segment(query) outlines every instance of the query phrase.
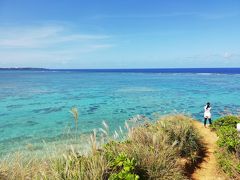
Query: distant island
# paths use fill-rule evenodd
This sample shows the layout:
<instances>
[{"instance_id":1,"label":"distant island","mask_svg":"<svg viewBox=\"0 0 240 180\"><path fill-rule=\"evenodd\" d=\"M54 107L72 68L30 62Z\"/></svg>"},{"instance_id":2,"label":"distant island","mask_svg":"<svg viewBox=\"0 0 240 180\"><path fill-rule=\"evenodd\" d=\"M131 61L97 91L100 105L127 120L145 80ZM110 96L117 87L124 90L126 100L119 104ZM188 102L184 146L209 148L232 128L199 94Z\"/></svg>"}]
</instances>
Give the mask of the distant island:
<instances>
[{"instance_id":1,"label":"distant island","mask_svg":"<svg viewBox=\"0 0 240 180\"><path fill-rule=\"evenodd\" d=\"M85 68L67 69L57 69L51 68L53 69L47 68L42 68L22 67L11 67L9 68L0 68L0 70L11 70L16 71L14 70L33 71L60 71L58 72L66 71L83 72L92 73L90 72L97 73L95 72L110 73L208 73L227 74L240 74L240 68L111 68L102 68L94 69L96 68L88 69L90 68L84 69Z\"/></svg>"},{"instance_id":2,"label":"distant island","mask_svg":"<svg viewBox=\"0 0 240 180\"><path fill-rule=\"evenodd\" d=\"M41 70L48 70L50 69L43 68L39 68L25 67L12 67L10 68L0 68L0 70L38 70L36 71Z\"/></svg>"}]
</instances>

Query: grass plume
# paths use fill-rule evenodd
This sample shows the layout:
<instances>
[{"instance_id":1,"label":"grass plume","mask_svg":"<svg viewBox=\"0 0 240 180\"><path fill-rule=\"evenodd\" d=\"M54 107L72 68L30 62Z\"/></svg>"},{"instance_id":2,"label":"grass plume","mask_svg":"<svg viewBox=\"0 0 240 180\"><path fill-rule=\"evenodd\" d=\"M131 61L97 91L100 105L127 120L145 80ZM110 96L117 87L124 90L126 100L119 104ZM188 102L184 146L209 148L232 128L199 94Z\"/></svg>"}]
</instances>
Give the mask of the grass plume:
<instances>
[{"instance_id":1,"label":"grass plume","mask_svg":"<svg viewBox=\"0 0 240 180\"><path fill-rule=\"evenodd\" d=\"M79 113L77 107L73 107L70 111L70 113L73 115L76 131L78 128Z\"/></svg>"},{"instance_id":2,"label":"grass plume","mask_svg":"<svg viewBox=\"0 0 240 180\"><path fill-rule=\"evenodd\" d=\"M103 128L98 131L94 130L90 137L91 151L87 154L81 154L79 150L70 145L66 151L51 158L41 159L33 157L29 158L22 156L15 157L11 156L0 162L0 179L70 179L97 180L114 179L122 177L126 178L131 177L135 179L184 179L188 178L184 174L184 167L180 160L183 158L192 163L197 157L197 152L200 147L200 143L198 135L191 124L191 118L181 115L175 115L173 116L166 116L154 123L148 122L139 126L131 127L127 122L125 125L127 130L126 134L121 128L112 135L115 137L110 137L109 131L109 127L106 122L103 122ZM72 109L72 113L74 117L78 117L78 111ZM113 140L118 138L124 134L126 135L124 140ZM103 142L97 137L104 138Z\"/></svg>"}]
</instances>

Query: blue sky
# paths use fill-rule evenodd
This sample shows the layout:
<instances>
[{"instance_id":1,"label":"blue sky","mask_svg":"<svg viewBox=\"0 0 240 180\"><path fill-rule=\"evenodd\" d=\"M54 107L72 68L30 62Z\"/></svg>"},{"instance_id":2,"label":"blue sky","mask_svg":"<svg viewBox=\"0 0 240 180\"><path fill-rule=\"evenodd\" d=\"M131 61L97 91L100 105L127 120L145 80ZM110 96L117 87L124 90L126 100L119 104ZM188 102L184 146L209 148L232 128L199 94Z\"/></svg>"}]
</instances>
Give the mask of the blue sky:
<instances>
[{"instance_id":1,"label":"blue sky","mask_svg":"<svg viewBox=\"0 0 240 180\"><path fill-rule=\"evenodd\" d=\"M31 0L0 0L0 67L35 67L58 68L148 68L203 67L240 67L240 1L236 0L149 0L110 0L70 0L43 0L39 1Z\"/></svg>"}]
</instances>

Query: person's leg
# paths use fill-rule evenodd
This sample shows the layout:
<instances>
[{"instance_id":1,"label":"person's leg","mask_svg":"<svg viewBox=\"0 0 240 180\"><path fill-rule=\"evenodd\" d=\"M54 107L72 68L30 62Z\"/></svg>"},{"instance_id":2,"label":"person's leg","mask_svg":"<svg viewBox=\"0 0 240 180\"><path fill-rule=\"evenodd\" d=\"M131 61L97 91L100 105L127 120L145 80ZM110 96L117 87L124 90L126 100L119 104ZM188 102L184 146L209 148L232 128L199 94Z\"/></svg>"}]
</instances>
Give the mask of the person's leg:
<instances>
[{"instance_id":1,"label":"person's leg","mask_svg":"<svg viewBox=\"0 0 240 180\"><path fill-rule=\"evenodd\" d=\"M207 119L209 120L209 124L212 124L211 118Z\"/></svg>"},{"instance_id":2,"label":"person's leg","mask_svg":"<svg viewBox=\"0 0 240 180\"><path fill-rule=\"evenodd\" d=\"M204 118L204 127L206 127L207 118Z\"/></svg>"}]
</instances>

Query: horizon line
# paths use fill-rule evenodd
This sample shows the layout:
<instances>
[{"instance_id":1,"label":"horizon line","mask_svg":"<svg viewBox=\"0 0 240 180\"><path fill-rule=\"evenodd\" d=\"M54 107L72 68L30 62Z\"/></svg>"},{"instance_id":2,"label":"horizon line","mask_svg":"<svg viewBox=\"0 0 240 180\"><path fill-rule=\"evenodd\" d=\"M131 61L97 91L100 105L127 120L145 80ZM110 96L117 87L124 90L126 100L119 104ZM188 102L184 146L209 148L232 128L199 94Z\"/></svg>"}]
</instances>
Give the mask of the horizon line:
<instances>
[{"instance_id":1,"label":"horizon line","mask_svg":"<svg viewBox=\"0 0 240 180\"><path fill-rule=\"evenodd\" d=\"M37 67L0 67L0 69L36 69L53 70L135 70L154 69L240 69L240 65L239 67L158 67L154 68L150 67L142 68L110 68L53 68Z\"/></svg>"}]
</instances>

